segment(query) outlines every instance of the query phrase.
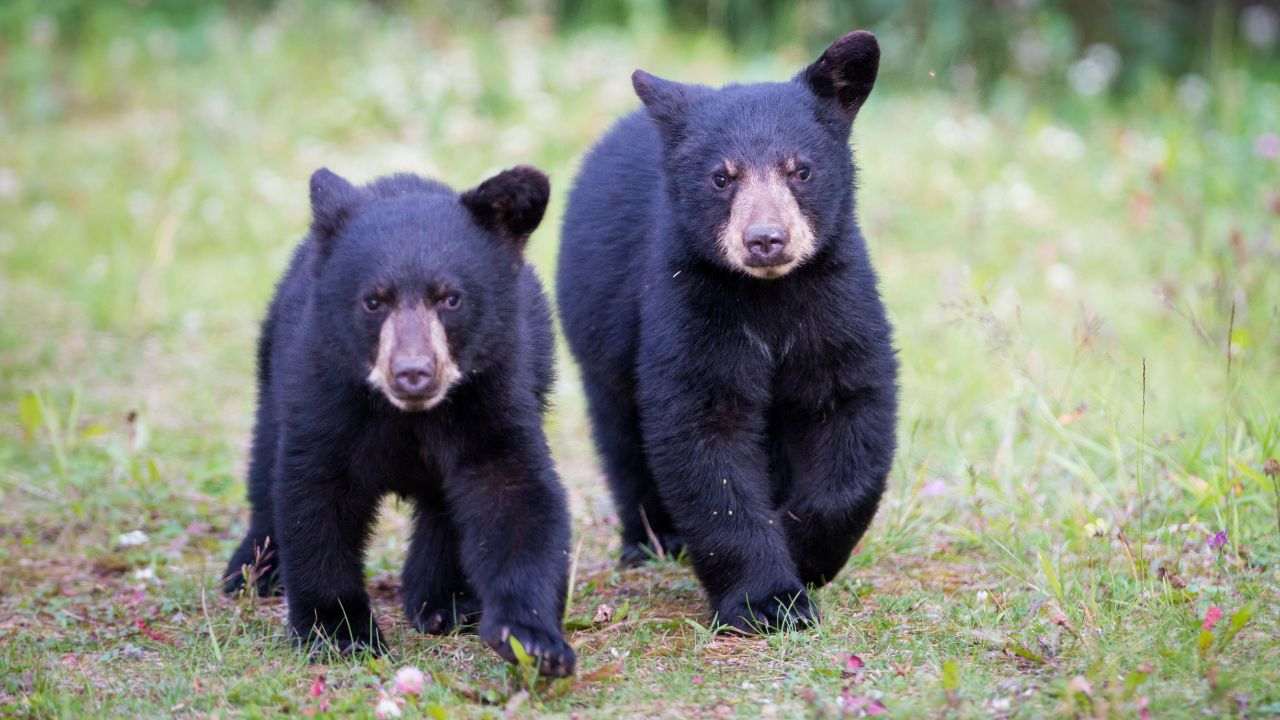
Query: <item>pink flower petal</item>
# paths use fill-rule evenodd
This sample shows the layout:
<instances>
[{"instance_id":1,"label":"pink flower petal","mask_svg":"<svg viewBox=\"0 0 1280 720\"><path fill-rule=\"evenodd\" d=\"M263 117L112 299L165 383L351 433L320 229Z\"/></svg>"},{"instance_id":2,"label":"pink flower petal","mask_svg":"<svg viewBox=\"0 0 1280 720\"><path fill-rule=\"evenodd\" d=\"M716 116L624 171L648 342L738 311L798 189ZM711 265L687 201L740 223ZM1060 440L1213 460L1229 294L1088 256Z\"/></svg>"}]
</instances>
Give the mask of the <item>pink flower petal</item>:
<instances>
[{"instance_id":1,"label":"pink flower petal","mask_svg":"<svg viewBox=\"0 0 1280 720\"><path fill-rule=\"evenodd\" d=\"M920 495L923 497L936 497L946 494L947 484L938 478L927 483L921 488Z\"/></svg>"},{"instance_id":2,"label":"pink flower petal","mask_svg":"<svg viewBox=\"0 0 1280 720\"><path fill-rule=\"evenodd\" d=\"M1266 159L1275 159L1280 158L1280 135L1271 132L1267 132L1256 137L1254 147L1255 153L1259 156Z\"/></svg>"},{"instance_id":3,"label":"pink flower petal","mask_svg":"<svg viewBox=\"0 0 1280 720\"><path fill-rule=\"evenodd\" d=\"M1223 610L1219 607L1215 605L1209 607L1205 615L1202 626L1203 630L1211 631L1223 616Z\"/></svg>"},{"instance_id":4,"label":"pink flower petal","mask_svg":"<svg viewBox=\"0 0 1280 720\"><path fill-rule=\"evenodd\" d=\"M428 681L425 675L419 668L409 666L400 669L394 677L394 690L401 695L420 695Z\"/></svg>"}]
</instances>

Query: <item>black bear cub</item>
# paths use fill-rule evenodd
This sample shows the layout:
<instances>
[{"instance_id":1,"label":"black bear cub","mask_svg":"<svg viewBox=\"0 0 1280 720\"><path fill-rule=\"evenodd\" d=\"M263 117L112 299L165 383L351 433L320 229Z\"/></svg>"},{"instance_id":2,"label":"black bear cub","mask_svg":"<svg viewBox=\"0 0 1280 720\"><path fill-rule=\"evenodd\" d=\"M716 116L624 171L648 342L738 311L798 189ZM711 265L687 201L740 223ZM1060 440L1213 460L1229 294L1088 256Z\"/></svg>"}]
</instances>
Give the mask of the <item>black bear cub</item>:
<instances>
[{"instance_id":1,"label":"black bear cub","mask_svg":"<svg viewBox=\"0 0 1280 720\"><path fill-rule=\"evenodd\" d=\"M548 179L536 169L517 166L460 195L442 184L410 175L394 175L359 188L323 168L311 177L312 228L295 253L264 321L258 352L259 397L248 482L252 509L249 532L229 562L224 590L235 593L248 578L264 594L284 587L293 635L300 641L329 643L343 651L384 648L364 585L362 560L380 500L388 492L413 500L416 524L403 571L404 608L415 628L433 635L479 621L479 636L510 662L515 659L508 637L515 636L547 675L572 674L576 657L560 631L568 578L570 525L565 494L558 481L541 424L553 371L553 338L549 306L532 269L521 257L525 243L542 219L549 195Z\"/></svg>"},{"instance_id":2,"label":"black bear cub","mask_svg":"<svg viewBox=\"0 0 1280 720\"><path fill-rule=\"evenodd\" d=\"M855 173L848 144L852 123L876 79L880 51L873 34L858 30L839 39L789 82L709 87L677 83L637 71L631 81L645 108L621 120L587 156L570 195L560 251L557 291L564 332L582 371L597 446L621 521L624 563L634 563L653 553L686 551L721 623L747 632L813 624L819 616L805 589L834 579L875 514L895 450L897 364L886 314L854 211Z\"/></svg>"}]
</instances>

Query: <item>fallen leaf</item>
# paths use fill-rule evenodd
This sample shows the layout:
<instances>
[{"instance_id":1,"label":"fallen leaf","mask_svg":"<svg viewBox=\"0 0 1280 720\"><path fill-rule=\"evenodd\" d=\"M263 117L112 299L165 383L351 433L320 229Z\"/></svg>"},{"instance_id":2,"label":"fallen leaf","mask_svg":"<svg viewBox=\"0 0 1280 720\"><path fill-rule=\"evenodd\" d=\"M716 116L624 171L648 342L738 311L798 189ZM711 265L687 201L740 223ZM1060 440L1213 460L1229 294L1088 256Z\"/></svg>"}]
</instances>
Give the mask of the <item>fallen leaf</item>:
<instances>
[{"instance_id":1,"label":"fallen leaf","mask_svg":"<svg viewBox=\"0 0 1280 720\"><path fill-rule=\"evenodd\" d=\"M865 667L865 663L858 655L850 653L844 656L842 664L842 675L847 678L860 678Z\"/></svg>"},{"instance_id":2,"label":"fallen leaf","mask_svg":"<svg viewBox=\"0 0 1280 720\"><path fill-rule=\"evenodd\" d=\"M140 619L134 621L134 626L139 632L152 641L164 644L173 644L173 641L165 634L149 626L146 620Z\"/></svg>"},{"instance_id":3,"label":"fallen leaf","mask_svg":"<svg viewBox=\"0 0 1280 720\"><path fill-rule=\"evenodd\" d=\"M621 660L601 666L587 673L583 674L578 677L578 682L583 683L597 682L615 677L621 674L623 670L623 664ZM694 685L700 684L701 676L694 676Z\"/></svg>"},{"instance_id":4,"label":"fallen leaf","mask_svg":"<svg viewBox=\"0 0 1280 720\"><path fill-rule=\"evenodd\" d=\"M592 622L597 625L610 623L614 615L614 608L607 604L601 603L596 607Z\"/></svg>"},{"instance_id":5,"label":"fallen leaf","mask_svg":"<svg viewBox=\"0 0 1280 720\"><path fill-rule=\"evenodd\" d=\"M1081 403L1071 411L1063 414L1058 417L1058 421L1063 427L1068 426L1078 421L1084 417L1087 412L1088 407L1086 403Z\"/></svg>"},{"instance_id":6,"label":"fallen leaf","mask_svg":"<svg viewBox=\"0 0 1280 720\"><path fill-rule=\"evenodd\" d=\"M1157 575L1158 579L1165 581L1172 587L1176 589L1185 589L1187 585L1186 581L1176 574L1162 565L1157 571Z\"/></svg>"},{"instance_id":7,"label":"fallen leaf","mask_svg":"<svg viewBox=\"0 0 1280 720\"><path fill-rule=\"evenodd\" d=\"M1079 693L1092 698L1093 692L1091 684L1083 675L1077 675L1068 683L1068 690L1074 693Z\"/></svg>"}]
</instances>

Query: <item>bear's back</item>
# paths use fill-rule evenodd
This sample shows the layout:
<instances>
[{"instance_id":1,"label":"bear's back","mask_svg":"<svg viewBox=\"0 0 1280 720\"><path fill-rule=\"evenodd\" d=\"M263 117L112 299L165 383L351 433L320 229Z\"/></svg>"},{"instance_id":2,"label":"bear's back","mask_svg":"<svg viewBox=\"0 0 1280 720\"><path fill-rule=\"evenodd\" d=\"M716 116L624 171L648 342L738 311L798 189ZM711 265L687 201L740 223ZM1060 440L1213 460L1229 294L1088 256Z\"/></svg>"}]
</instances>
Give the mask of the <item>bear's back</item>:
<instances>
[{"instance_id":1,"label":"bear's back","mask_svg":"<svg viewBox=\"0 0 1280 720\"><path fill-rule=\"evenodd\" d=\"M645 111L636 111L617 122L585 158L569 197L563 224L557 280L557 299L567 339L579 357L601 355L600 360L607 363L624 362L634 352L638 310L637 297L655 227L664 224L658 215L666 205L660 201L664 186L662 153L658 130Z\"/></svg>"}]
</instances>

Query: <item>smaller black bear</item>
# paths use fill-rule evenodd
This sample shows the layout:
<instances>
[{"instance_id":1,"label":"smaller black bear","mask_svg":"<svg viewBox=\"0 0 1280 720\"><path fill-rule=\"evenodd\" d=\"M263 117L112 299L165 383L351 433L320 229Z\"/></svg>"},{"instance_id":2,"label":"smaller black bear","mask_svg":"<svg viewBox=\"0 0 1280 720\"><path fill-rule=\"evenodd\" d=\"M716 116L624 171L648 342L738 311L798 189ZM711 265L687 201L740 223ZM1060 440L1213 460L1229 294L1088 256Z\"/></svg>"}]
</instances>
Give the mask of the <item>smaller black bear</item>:
<instances>
[{"instance_id":1,"label":"smaller black bear","mask_svg":"<svg viewBox=\"0 0 1280 720\"><path fill-rule=\"evenodd\" d=\"M895 449L897 367L890 327L855 214L854 169L848 146L851 127L878 74L879 48L873 34L847 33L789 82L731 85L718 89L667 81L636 70L631 80L646 108L619 121L585 158L564 218L557 287L563 330L582 371L595 438L620 517L624 562L635 563L654 551L686 548L720 622L746 631L809 624L818 619L804 586L828 583L839 572L876 512Z\"/></svg>"},{"instance_id":2,"label":"smaller black bear","mask_svg":"<svg viewBox=\"0 0 1280 720\"><path fill-rule=\"evenodd\" d=\"M478 621L480 637L510 662L515 659L508 637L515 636L547 675L571 675L576 659L561 630L568 576L570 527L565 495L557 477L541 425L553 372L553 338L549 306L522 248L543 217L549 194L548 178L534 168L517 166L460 195L442 184L410 175L389 176L358 188L324 168L311 177L312 228L295 253L264 320L258 351L258 405L249 471L250 528L228 565L224 590L235 593L249 578L263 594L284 587L292 632L298 640L330 642L342 651L385 648L364 585L362 558L382 496L390 492L411 499L416 505L415 527L403 573L404 606L409 619L421 631L438 634Z\"/></svg>"}]
</instances>

